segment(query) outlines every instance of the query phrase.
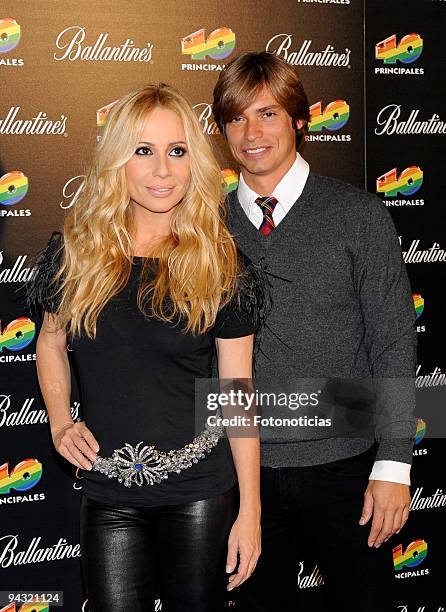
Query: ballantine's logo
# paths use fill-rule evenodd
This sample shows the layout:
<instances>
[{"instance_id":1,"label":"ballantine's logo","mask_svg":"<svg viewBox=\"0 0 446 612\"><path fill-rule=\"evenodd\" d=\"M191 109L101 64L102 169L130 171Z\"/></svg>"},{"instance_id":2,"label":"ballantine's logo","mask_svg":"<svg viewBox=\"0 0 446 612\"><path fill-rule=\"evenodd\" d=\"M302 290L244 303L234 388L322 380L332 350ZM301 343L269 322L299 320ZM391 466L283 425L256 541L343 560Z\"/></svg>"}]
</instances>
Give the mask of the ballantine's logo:
<instances>
[{"instance_id":1,"label":"ballantine's logo","mask_svg":"<svg viewBox=\"0 0 446 612\"><path fill-rule=\"evenodd\" d=\"M220 27L211 32L206 39L204 27L203 28L181 39L182 54L190 56L192 60L205 60L209 58L215 60L223 60L230 56L234 50L236 42L235 33L228 27ZM194 70L219 71L223 70L225 66L220 64L194 64L182 63L182 70Z\"/></svg>"},{"instance_id":2,"label":"ballantine's logo","mask_svg":"<svg viewBox=\"0 0 446 612\"><path fill-rule=\"evenodd\" d=\"M41 135L45 134L52 135L60 135L65 133L67 117L62 114L60 120L54 121L48 119L45 112L39 112L37 116L30 119L16 119L20 110L19 106L14 106L9 109L5 118L0 118L0 134L5 135L26 134Z\"/></svg>"},{"instance_id":3,"label":"ballantine's logo","mask_svg":"<svg viewBox=\"0 0 446 612\"><path fill-rule=\"evenodd\" d=\"M15 48L19 44L21 36L21 29L19 24L13 19L9 18L0 19L0 54L8 53Z\"/></svg>"},{"instance_id":4,"label":"ballantine's logo","mask_svg":"<svg viewBox=\"0 0 446 612\"><path fill-rule=\"evenodd\" d=\"M0 283L26 282L32 278L34 268L27 268L23 267L27 258L27 255L20 255L16 260L12 267L13 268L8 268L0 269ZM0 267L3 263L3 253L4 252L0 251Z\"/></svg>"},{"instance_id":5,"label":"ballantine's logo","mask_svg":"<svg viewBox=\"0 0 446 612\"><path fill-rule=\"evenodd\" d=\"M8 462L0 466L0 494L2 495L11 493L11 490L23 492L33 488L40 480L42 476L42 465L36 458L29 458L18 463L10 472Z\"/></svg>"},{"instance_id":6,"label":"ballantine's logo","mask_svg":"<svg viewBox=\"0 0 446 612\"><path fill-rule=\"evenodd\" d=\"M5 348L14 352L19 351L25 348L33 341L35 334L35 325L33 321L26 317L21 317L14 320L1 329L1 320L0 323L0 328L1 332L0 339L0 353L2 353Z\"/></svg>"},{"instance_id":7,"label":"ballantine's logo","mask_svg":"<svg viewBox=\"0 0 446 612\"><path fill-rule=\"evenodd\" d=\"M417 445L421 442L424 437L426 433L426 423L422 418L418 418L417 420L417 424L415 436L414 441L415 445Z\"/></svg>"},{"instance_id":8,"label":"ballantine's logo","mask_svg":"<svg viewBox=\"0 0 446 612\"><path fill-rule=\"evenodd\" d=\"M375 134L379 136L396 134L400 135L415 134L441 135L446 134L446 122L441 121L438 114L434 113L430 119L422 121L416 120L420 112L418 108L411 110L408 118L404 121L399 121L401 114L401 105L395 104L389 104L381 109L378 114L376 119L378 127L375 128Z\"/></svg>"},{"instance_id":9,"label":"ballantine's logo","mask_svg":"<svg viewBox=\"0 0 446 612\"><path fill-rule=\"evenodd\" d=\"M435 492L431 496L422 497L423 487L418 487L413 495L412 500L410 506L411 511L415 510L434 509L438 508L442 508L446 506L446 495L442 489L437 488Z\"/></svg>"},{"instance_id":10,"label":"ballantine's logo","mask_svg":"<svg viewBox=\"0 0 446 612\"><path fill-rule=\"evenodd\" d=\"M220 133L216 123L211 120L212 114L212 105L208 103L198 103L193 106L193 108L197 113L199 121L202 125L203 133L210 135Z\"/></svg>"},{"instance_id":11,"label":"ballantine's logo","mask_svg":"<svg viewBox=\"0 0 446 612\"><path fill-rule=\"evenodd\" d=\"M440 244L436 242L428 249L424 250L417 250L420 243L419 239L413 241L407 251L402 251L403 257L406 264L413 263L439 263L446 262L446 252L440 248ZM402 237L399 236L400 244L402 246Z\"/></svg>"},{"instance_id":12,"label":"ballantine's logo","mask_svg":"<svg viewBox=\"0 0 446 612\"><path fill-rule=\"evenodd\" d=\"M441 368L435 367L433 371L428 374L424 374L420 375L421 365L418 365L416 371L416 380L415 385L417 388L428 387L446 386L446 375L442 373Z\"/></svg>"},{"instance_id":13,"label":"ballantine's logo","mask_svg":"<svg viewBox=\"0 0 446 612\"><path fill-rule=\"evenodd\" d=\"M222 172L223 179L225 183L226 187L226 193L229 193L237 189L238 183L238 179L239 181L238 175L234 170L230 169L223 169Z\"/></svg>"},{"instance_id":14,"label":"ballantine's logo","mask_svg":"<svg viewBox=\"0 0 446 612\"><path fill-rule=\"evenodd\" d=\"M375 53L376 59L382 60L386 64L394 64L398 61L405 64L414 63L420 56L423 49L423 40L419 34L413 33L403 36L398 44L396 35L392 35L383 41L379 42L375 45Z\"/></svg>"},{"instance_id":15,"label":"ballantine's logo","mask_svg":"<svg viewBox=\"0 0 446 612\"><path fill-rule=\"evenodd\" d=\"M44 424L48 423L48 415L45 408L39 408L33 409L34 398L26 398L20 407L11 411L11 396L2 394L0 397L0 427L13 427L38 424ZM74 421L78 418L80 405L76 400L71 408L71 415Z\"/></svg>"},{"instance_id":16,"label":"ballantine's logo","mask_svg":"<svg viewBox=\"0 0 446 612\"><path fill-rule=\"evenodd\" d=\"M317 565L315 565L310 575L304 573L304 562L300 560L299 565L298 576L297 581L299 589L305 589L317 587L324 584L324 580L321 574Z\"/></svg>"},{"instance_id":17,"label":"ballantine's logo","mask_svg":"<svg viewBox=\"0 0 446 612\"><path fill-rule=\"evenodd\" d=\"M79 195L82 189L84 183L85 175L78 175L73 177L66 182L63 188L62 193L64 199L59 204L60 208L65 209L71 208L74 203Z\"/></svg>"},{"instance_id":18,"label":"ballantine's logo","mask_svg":"<svg viewBox=\"0 0 446 612\"><path fill-rule=\"evenodd\" d=\"M394 168L376 179L376 189L378 194L384 194L385 198L395 198L399 193L404 196L412 195L419 190L423 182L423 172L419 166L409 166L402 171L398 177L397 168ZM384 199L385 206L405 206L424 205L424 199Z\"/></svg>"},{"instance_id":19,"label":"ballantine's logo","mask_svg":"<svg viewBox=\"0 0 446 612\"><path fill-rule=\"evenodd\" d=\"M69 26L59 33L56 39L56 46L59 50L63 50L61 54L54 53L53 57L57 61L61 61L65 60L74 61L78 60L89 61L144 62L146 63L151 62L154 44L147 42L145 47L136 47L133 40L128 37L124 42L117 46L105 46L109 35L107 32L101 32L95 41L92 45L83 45L86 37L86 29L81 26Z\"/></svg>"},{"instance_id":20,"label":"ballantine's logo","mask_svg":"<svg viewBox=\"0 0 446 612\"><path fill-rule=\"evenodd\" d=\"M406 568L411 570L421 564L424 560L427 554L428 545L424 540L418 539L408 545L404 552L401 544L393 548L393 559L395 572L398 572ZM429 570L420 571L408 571L402 575L396 574L396 576L405 578L410 577L424 575L428 574Z\"/></svg>"},{"instance_id":21,"label":"ballantine's logo","mask_svg":"<svg viewBox=\"0 0 446 612\"><path fill-rule=\"evenodd\" d=\"M13 171L0 177L0 205L10 206L18 203L25 197L28 191L28 178L20 171Z\"/></svg>"},{"instance_id":22,"label":"ballantine's logo","mask_svg":"<svg viewBox=\"0 0 446 612\"><path fill-rule=\"evenodd\" d=\"M313 140L328 141L350 141L352 137L348 134L339 135L335 134L326 134L316 135L315 132L321 132L324 130L331 132L339 130L348 122L350 114L350 108L346 101L342 100L335 100L326 105L323 109L321 100L310 107L310 120L308 127L310 134L306 136L306 140L315 141Z\"/></svg>"},{"instance_id":23,"label":"ballantine's logo","mask_svg":"<svg viewBox=\"0 0 446 612\"><path fill-rule=\"evenodd\" d=\"M308 39L303 41L298 51L289 51L292 44L292 34L282 33L274 36L267 42L265 50L284 59L290 64L298 66L319 66L342 67L349 67L350 63L350 59L351 49L346 48L345 51L340 53L336 52L333 45L327 44L323 51L310 51L313 41Z\"/></svg>"},{"instance_id":24,"label":"ballantine's logo","mask_svg":"<svg viewBox=\"0 0 446 612\"><path fill-rule=\"evenodd\" d=\"M17 535L10 534L0 537L0 567L5 568L12 566L31 564L50 561L54 561L71 558L81 557L80 544L73 545L69 544L66 539L61 537L56 544L43 548L38 548L42 538L40 537L33 537L27 548L23 550L16 551L19 541Z\"/></svg>"}]
</instances>

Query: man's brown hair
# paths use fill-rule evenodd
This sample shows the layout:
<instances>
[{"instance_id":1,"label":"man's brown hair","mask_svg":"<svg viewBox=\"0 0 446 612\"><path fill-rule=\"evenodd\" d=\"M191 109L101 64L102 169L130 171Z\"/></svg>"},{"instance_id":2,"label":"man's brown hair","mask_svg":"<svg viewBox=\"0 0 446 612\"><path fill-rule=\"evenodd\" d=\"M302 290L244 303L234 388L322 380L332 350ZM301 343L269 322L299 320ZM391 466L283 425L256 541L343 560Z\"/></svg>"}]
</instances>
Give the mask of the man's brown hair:
<instances>
[{"instance_id":1,"label":"man's brown hair","mask_svg":"<svg viewBox=\"0 0 446 612\"><path fill-rule=\"evenodd\" d=\"M213 112L215 120L221 132L225 134L225 124L243 112L254 99L261 89L266 86L277 101L291 117L296 131L296 149L298 148L305 134L310 117L308 100L296 68L275 55L265 52L252 52L242 54L230 62L220 76L214 89ZM303 129L297 129L296 120L303 120Z\"/></svg>"}]
</instances>

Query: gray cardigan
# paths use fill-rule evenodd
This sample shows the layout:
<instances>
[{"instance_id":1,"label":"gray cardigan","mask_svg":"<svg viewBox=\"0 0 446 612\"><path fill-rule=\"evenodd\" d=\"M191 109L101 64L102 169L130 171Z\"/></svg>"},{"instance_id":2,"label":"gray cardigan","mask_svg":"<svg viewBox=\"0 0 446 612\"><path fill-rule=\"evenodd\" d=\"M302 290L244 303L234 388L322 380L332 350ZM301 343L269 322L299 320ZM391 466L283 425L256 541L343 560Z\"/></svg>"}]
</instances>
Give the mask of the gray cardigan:
<instances>
[{"instance_id":1,"label":"gray cardigan","mask_svg":"<svg viewBox=\"0 0 446 612\"><path fill-rule=\"evenodd\" d=\"M228 224L238 246L264 273L270 287L272 306L262 330L255 359L256 376L260 379L283 380L311 378L362 380L369 376L380 381L381 398L371 433L361 436L331 435L326 428L313 435L310 428L287 427L278 434L273 427L262 430L262 466L294 466L320 464L352 456L368 449L376 438L379 443L376 460L390 460L411 463L415 423L414 419L416 350L415 313L408 279L394 225L386 208L377 197L342 182L310 172L303 192L286 216L268 237L263 236L248 219L239 202L235 191L228 195ZM346 409L343 400L339 400L335 415Z\"/></svg>"}]
</instances>

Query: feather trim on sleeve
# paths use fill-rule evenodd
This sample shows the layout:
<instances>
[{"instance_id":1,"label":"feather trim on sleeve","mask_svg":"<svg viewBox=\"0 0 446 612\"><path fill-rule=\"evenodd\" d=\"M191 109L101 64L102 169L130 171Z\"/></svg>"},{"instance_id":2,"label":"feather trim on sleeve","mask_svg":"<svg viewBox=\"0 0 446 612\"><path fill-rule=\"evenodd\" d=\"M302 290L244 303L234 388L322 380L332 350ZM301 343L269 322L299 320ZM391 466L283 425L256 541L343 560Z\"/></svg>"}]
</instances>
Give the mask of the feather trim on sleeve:
<instances>
[{"instance_id":1,"label":"feather trim on sleeve","mask_svg":"<svg viewBox=\"0 0 446 612\"><path fill-rule=\"evenodd\" d=\"M61 232L55 230L52 234L47 246L38 254L35 264L35 272L31 280L26 283L26 303L28 310L32 313L39 313L41 316L44 310L52 313L56 312L60 303L60 296L57 292L60 282L55 282L54 278L60 268L63 254L63 237Z\"/></svg>"},{"instance_id":2,"label":"feather trim on sleeve","mask_svg":"<svg viewBox=\"0 0 446 612\"><path fill-rule=\"evenodd\" d=\"M236 292L237 298L237 303L242 313L247 315L259 333L265 322L272 307L271 288L270 282L264 269L260 264L254 264L242 251L238 250L239 258L241 265L241 275L239 279Z\"/></svg>"}]
</instances>

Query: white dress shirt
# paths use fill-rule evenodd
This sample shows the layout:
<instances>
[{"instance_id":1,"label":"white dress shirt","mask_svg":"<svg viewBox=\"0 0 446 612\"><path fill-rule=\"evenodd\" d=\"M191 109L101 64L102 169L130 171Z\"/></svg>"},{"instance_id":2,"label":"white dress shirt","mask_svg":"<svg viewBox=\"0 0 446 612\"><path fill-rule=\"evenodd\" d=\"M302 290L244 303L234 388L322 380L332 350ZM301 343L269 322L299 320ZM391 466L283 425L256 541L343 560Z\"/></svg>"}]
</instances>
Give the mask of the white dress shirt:
<instances>
[{"instance_id":1,"label":"white dress shirt","mask_svg":"<svg viewBox=\"0 0 446 612\"><path fill-rule=\"evenodd\" d=\"M278 201L271 216L276 226L281 222L303 191L310 171L309 164L296 152L296 160L288 171L276 186L272 194ZM410 485L410 464L388 460L379 460L374 463L372 471L369 477L370 480L378 480ZM242 174L240 174L237 195L242 208L250 221L258 230L263 220L263 213L260 206L254 201L260 196L246 184Z\"/></svg>"},{"instance_id":2,"label":"white dress shirt","mask_svg":"<svg viewBox=\"0 0 446 612\"><path fill-rule=\"evenodd\" d=\"M309 172L309 164L297 153L295 161L289 170L276 186L272 194L278 201L274 209L272 217L276 227L289 211L302 192L306 183ZM260 195L256 193L246 184L242 174L240 174L238 189L237 193L239 201L245 213L256 228L259 228L263 220L263 213L260 207L255 201Z\"/></svg>"}]
</instances>

